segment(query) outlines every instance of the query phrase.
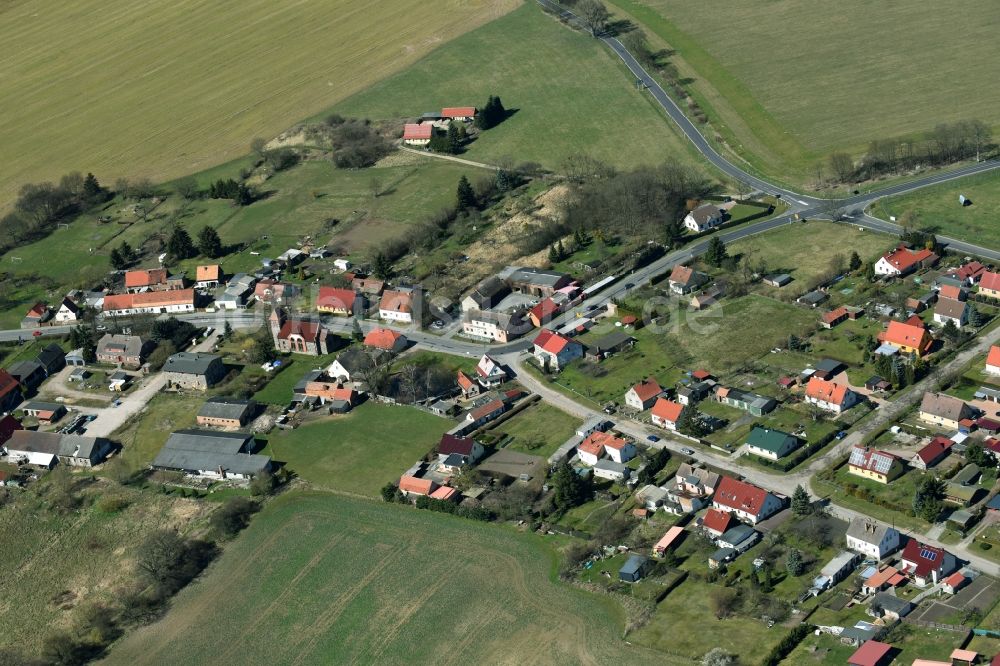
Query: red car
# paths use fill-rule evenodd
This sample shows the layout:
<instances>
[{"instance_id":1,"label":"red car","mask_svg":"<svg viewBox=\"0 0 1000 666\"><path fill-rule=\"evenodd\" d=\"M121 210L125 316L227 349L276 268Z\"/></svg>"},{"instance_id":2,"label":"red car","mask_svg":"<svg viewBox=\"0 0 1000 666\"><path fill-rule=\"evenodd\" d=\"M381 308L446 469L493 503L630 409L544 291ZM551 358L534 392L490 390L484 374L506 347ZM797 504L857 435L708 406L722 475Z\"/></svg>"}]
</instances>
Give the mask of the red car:
<instances>
[{"instance_id":1,"label":"red car","mask_svg":"<svg viewBox=\"0 0 1000 666\"><path fill-rule=\"evenodd\" d=\"M42 335L42 331L38 330L37 330L32 333L32 335L35 337L39 337Z\"/></svg>"}]
</instances>

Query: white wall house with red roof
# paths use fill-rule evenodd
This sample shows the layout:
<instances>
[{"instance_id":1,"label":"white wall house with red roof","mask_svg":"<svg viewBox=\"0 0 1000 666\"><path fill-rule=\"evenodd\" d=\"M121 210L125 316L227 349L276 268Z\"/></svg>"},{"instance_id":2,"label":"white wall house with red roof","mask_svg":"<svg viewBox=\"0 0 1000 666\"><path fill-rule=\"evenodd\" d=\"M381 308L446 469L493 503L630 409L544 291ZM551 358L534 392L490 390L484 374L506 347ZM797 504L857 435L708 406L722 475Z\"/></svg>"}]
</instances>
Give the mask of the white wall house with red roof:
<instances>
[{"instance_id":1,"label":"white wall house with red roof","mask_svg":"<svg viewBox=\"0 0 1000 666\"><path fill-rule=\"evenodd\" d=\"M984 371L988 374L996 376L1000 376L1000 346L993 345L990 349L986 361Z\"/></svg>"},{"instance_id":2,"label":"white wall house with red roof","mask_svg":"<svg viewBox=\"0 0 1000 666\"><path fill-rule=\"evenodd\" d=\"M632 386L625 394L625 404L630 408L639 411L643 411L653 406L658 398L663 394L663 390L654 378L649 378L639 382Z\"/></svg>"},{"instance_id":3,"label":"white wall house with red roof","mask_svg":"<svg viewBox=\"0 0 1000 666\"><path fill-rule=\"evenodd\" d=\"M901 245L895 250L882 256L874 266L875 275L894 276L901 276L909 274L919 268L933 265L940 258L932 251L927 249L911 250Z\"/></svg>"},{"instance_id":4,"label":"white wall house with red roof","mask_svg":"<svg viewBox=\"0 0 1000 666\"><path fill-rule=\"evenodd\" d=\"M775 495L752 484L729 477L722 477L713 496L713 507L733 514L741 520L754 524L766 519L781 510L784 504L782 500Z\"/></svg>"},{"instance_id":5,"label":"white wall house with red roof","mask_svg":"<svg viewBox=\"0 0 1000 666\"><path fill-rule=\"evenodd\" d=\"M847 385L825 380L815 377L811 377L806 387L805 401L829 412L839 414L858 403L862 397L855 392Z\"/></svg>"},{"instance_id":6,"label":"white wall house with red roof","mask_svg":"<svg viewBox=\"0 0 1000 666\"><path fill-rule=\"evenodd\" d=\"M580 343L548 330L544 328L536 337L533 343L533 354L540 365L551 371L558 371L574 360L584 356L584 347Z\"/></svg>"},{"instance_id":7,"label":"white wall house with red roof","mask_svg":"<svg viewBox=\"0 0 1000 666\"><path fill-rule=\"evenodd\" d=\"M651 411L651 420L654 425L671 430L676 430L685 406L678 403L661 397L658 398Z\"/></svg>"}]
</instances>

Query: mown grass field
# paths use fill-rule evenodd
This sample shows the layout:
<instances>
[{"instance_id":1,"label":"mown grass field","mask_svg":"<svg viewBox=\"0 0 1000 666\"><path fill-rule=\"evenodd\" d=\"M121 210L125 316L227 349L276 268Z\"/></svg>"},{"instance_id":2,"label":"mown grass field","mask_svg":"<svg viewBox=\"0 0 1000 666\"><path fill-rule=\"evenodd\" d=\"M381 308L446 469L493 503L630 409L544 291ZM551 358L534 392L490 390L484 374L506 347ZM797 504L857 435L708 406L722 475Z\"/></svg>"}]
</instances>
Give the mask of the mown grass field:
<instances>
[{"instance_id":1,"label":"mown grass field","mask_svg":"<svg viewBox=\"0 0 1000 666\"><path fill-rule=\"evenodd\" d=\"M205 505L196 502L104 483L83 493L89 503L102 494L120 496L129 504L121 511L105 513L92 503L77 511L62 515L27 490L0 510L0 554L3 558L5 573L0 579L0 627L0 648L10 647L29 654L37 653L44 638L69 620L80 606L107 599L131 575L132 559L135 547L153 530L166 526L182 529L205 512Z\"/></svg>"},{"instance_id":2,"label":"mown grass field","mask_svg":"<svg viewBox=\"0 0 1000 666\"><path fill-rule=\"evenodd\" d=\"M10 196L24 182L58 179L67 170L92 171L108 183L121 176L163 180L201 170L246 153L252 137L272 137L296 122L400 70L447 41L516 7L520 0L472 0L450 3L432 12L419 0L398 0L381 12L362 0L341 0L325 3L275 3L264 0L222 4L188 0L170 3L83 0L71 3L49 3L36 0L0 2L0 41L5 47L4 75L0 89L0 141L6 156L0 168L0 209L8 205Z\"/></svg>"},{"instance_id":3,"label":"mown grass field","mask_svg":"<svg viewBox=\"0 0 1000 666\"><path fill-rule=\"evenodd\" d=\"M380 118L412 117L450 105L483 105L490 94L500 95L506 108L517 111L499 126L482 134L467 150L466 158L488 162L506 158L519 162L534 161L557 170L568 155L582 153L618 165L657 164L669 159L691 161L687 142L680 137L645 92L636 89L626 69L613 54L590 37L565 27L532 2L526 2L522 7L447 44L409 68L336 105L334 110L346 116Z\"/></svg>"},{"instance_id":4,"label":"mown grass field","mask_svg":"<svg viewBox=\"0 0 1000 666\"><path fill-rule=\"evenodd\" d=\"M908 212L912 217L912 227L917 228L927 228L935 233L994 249L1000 249L1000 174L991 172L923 189L908 195L880 200L873 206L872 213L884 219L894 216L898 218ZM972 205L963 208L958 197L963 194L972 201Z\"/></svg>"},{"instance_id":5,"label":"mown grass field","mask_svg":"<svg viewBox=\"0 0 1000 666\"><path fill-rule=\"evenodd\" d=\"M992 85L999 68L990 42L1000 25L1000 16L990 0L975 0L963 4L961 17L940 12L940 4L928 1L879 3L875 5L859 0L823 5L792 0L758 3L724 0L710 3L666 0L611 0L611 8L621 8L678 53L673 58L684 76L694 78L694 95L707 104L726 140L754 164L781 177L801 181L813 179L812 165L834 150L862 151L870 140L925 132L938 123L977 118L996 126L1000 121L1000 92Z\"/></svg>"},{"instance_id":6,"label":"mown grass field","mask_svg":"<svg viewBox=\"0 0 1000 666\"><path fill-rule=\"evenodd\" d=\"M145 468L154 459L173 430L196 427L196 416L205 401L204 395L161 393L153 397L141 413L113 434L112 440L121 443L123 447L121 455L133 469Z\"/></svg>"},{"instance_id":7,"label":"mown grass field","mask_svg":"<svg viewBox=\"0 0 1000 666\"><path fill-rule=\"evenodd\" d=\"M409 407L385 405L370 402L361 405L347 415L330 417L289 431L275 430L268 437L268 443L262 453L286 464L292 472L321 488L360 494L375 497L387 482L398 480L399 476L437 444L441 435L454 426L455 422Z\"/></svg>"},{"instance_id":8,"label":"mown grass field","mask_svg":"<svg viewBox=\"0 0 1000 666\"><path fill-rule=\"evenodd\" d=\"M505 448L547 458L562 444L573 435L581 420L544 402L536 402L489 432L496 434L505 434L513 438Z\"/></svg>"},{"instance_id":9,"label":"mown grass field","mask_svg":"<svg viewBox=\"0 0 1000 666\"><path fill-rule=\"evenodd\" d=\"M151 663L170 664L377 663L678 663L622 642L618 611L611 601L551 581L553 561L538 538L466 520L400 506L322 494L293 493L277 499L264 510L199 581L180 593L164 619L127 637L111 651L107 664Z\"/></svg>"},{"instance_id":10,"label":"mown grass field","mask_svg":"<svg viewBox=\"0 0 1000 666\"><path fill-rule=\"evenodd\" d=\"M767 273L787 273L792 276L793 282L781 288L761 286L762 292L776 297L787 294L798 296L806 291L808 286L829 271L832 259L836 254L843 257L845 265L852 251L857 251L863 262L871 260L892 246L892 238L881 234L860 230L855 226L822 221L810 221L805 223L798 223L736 241L727 245L728 254L748 257L755 263L765 263Z\"/></svg>"}]
</instances>

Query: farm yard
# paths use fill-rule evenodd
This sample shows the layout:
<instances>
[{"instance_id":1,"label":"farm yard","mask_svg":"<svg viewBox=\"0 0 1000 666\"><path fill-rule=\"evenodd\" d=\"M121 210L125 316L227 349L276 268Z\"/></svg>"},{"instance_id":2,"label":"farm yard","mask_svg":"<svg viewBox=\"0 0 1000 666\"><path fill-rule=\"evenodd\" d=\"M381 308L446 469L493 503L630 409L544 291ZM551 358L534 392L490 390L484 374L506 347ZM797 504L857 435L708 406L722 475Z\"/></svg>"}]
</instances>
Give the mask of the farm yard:
<instances>
[{"instance_id":1,"label":"farm yard","mask_svg":"<svg viewBox=\"0 0 1000 666\"><path fill-rule=\"evenodd\" d=\"M996 222L1000 213L1000 174L992 172L963 179L956 183L947 183L927 188L915 193L880 200L873 207L872 213L885 219L893 216L898 219L906 215L910 216L913 228L923 229L938 234L992 248L1000 248L1000 229ZM972 203L968 206L961 206L959 195L965 195Z\"/></svg>"},{"instance_id":2,"label":"farm yard","mask_svg":"<svg viewBox=\"0 0 1000 666\"><path fill-rule=\"evenodd\" d=\"M526 2L515 11L444 45L411 67L334 106L333 110L345 116L387 119L414 117L447 104L482 104L491 93L499 96L508 108L517 111L498 126L480 135L468 148L465 158L493 163L504 158L519 162L536 162L551 170L561 170L566 157L579 153L620 166L657 164L670 159L694 163L689 146L643 91L636 89L618 58L587 36L562 26L533 2Z\"/></svg>"},{"instance_id":3,"label":"farm yard","mask_svg":"<svg viewBox=\"0 0 1000 666\"><path fill-rule=\"evenodd\" d=\"M447 11L422 11L425 5L415 0L399 0L390 12L372 12L368 2L274 4L263 0L223 5L186 0L169 4L84 0L70 4L49 4L33 1L0 4L0 39L7 52L1 98L5 100L0 141L8 157L0 169L0 209L8 207L11 196L23 183L54 180L69 170L91 171L110 184L118 177L166 180L242 156L255 136L268 137L403 68L454 37L506 13L519 4L516 0L477 0L450 5Z\"/></svg>"},{"instance_id":4,"label":"farm yard","mask_svg":"<svg viewBox=\"0 0 1000 666\"><path fill-rule=\"evenodd\" d=\"M627 663L672 663L661 655L625 644L620 638L620 612L611 600L558 584L550 580L551 558L538 538L445 515L333 495L292 493L272 502L197 583L180 593L164 619L129 636L113 649L106 663L227 663L440 661L442 645L449 645L448 654L464 662Z\"/></svg>"},{"instance_id":5,"label":"farm yard","mask_svg":"<svg viewBox=\"0 0 1000 666\"><path fill-rule=\"evenodd\" d=\"M658 0L612 0L608 8L622 10L660 40L654 47L667 46L677 53L670 58L684 76L694 78L691 89L729 145L755 166L786 180L803 182L814 180L814 166L834 151L862 152L870 141L931 131L934 124L977 118L995 127L1000 121L997 111L1000 93L989 87L997 69L979 65L996 62L990 47L990 36L996 32L1000 18L990 0L978 0L964 4L961 21L940 12L940 5L930 1L882 4L875 8L861 0L823 6L791 2L749 4L733 0L705 3ZM843 49L842 43L855 40L868 46L863 49ZM795 36L791 39L774 39L776 26ZM907 34L905 41L886 39L885 34ZM952 46L958 42L967 45L957 56ZM958 82L954 77L955 67L966 73ZM863 23L851 19L863 15Z\"/></svg>"},{"instance_id":6,"label":"farm yard","mask_svg":"<svg viewBox=\"0 0 1000 666\"><path fill-rule=\"evenodd\" d=\"M163 527L173 527L185 532L205 516L213 505L120 486L99 479L89 485L80 479L82 506L79 510L62 513L47 507L51 499L24 495L15 502L7 503L0 512L0 530L6 537L0 540L0 553L5 563L5 574L0 580L0 594L5 601L0 606L0 649L9 648L36 654L49 630L65 626L81 608L108 600L118 587L130 578L135 546L154 530Z\"/></svg>"}]
</instances>

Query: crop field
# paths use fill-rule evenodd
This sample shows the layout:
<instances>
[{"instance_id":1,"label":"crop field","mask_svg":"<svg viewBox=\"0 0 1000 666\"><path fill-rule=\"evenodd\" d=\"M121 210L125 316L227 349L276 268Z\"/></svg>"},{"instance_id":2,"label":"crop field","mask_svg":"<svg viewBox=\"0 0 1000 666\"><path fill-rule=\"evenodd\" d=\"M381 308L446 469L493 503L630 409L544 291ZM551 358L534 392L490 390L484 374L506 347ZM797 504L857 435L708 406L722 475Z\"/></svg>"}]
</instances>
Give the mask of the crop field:
<instances>
[{"instance_id":1,"label":"crop field","mask_svg":"<svg viewBox=\"0 0 1000 666\"><path fill-rule=\"evenodd\" d=\"M996 126L1000 121L1000 93L992 83L1000 70L991 42L1000 25L1000 14L991 0L963 2L961 17L942 12L940 3L924 0L872 4L859 0L824 5L796 0L746 3L740 0L721 0L709 3L687 0L611 0L610 9L621 8L678 53L672 59L683 75L694 79L694 92L714 111L726 140L757 165L781 176L808 181L811 165L834 150L862 151L870 140L925 132L938 123L977 118Z\"/></svg>"},{"instance_id":2,"label":"crop field","mask_svg":"<svg viewBox=\"0 0 1000 666\"><path fill-rule=\"evenodd\" d=\"M17 0L0 3L0 40L5 49L4 74L0 90L0 141L6 156L0 168L0 209L9 204L8 198L22 183L56 179L69 170L91 171L110 184L117 177L148 177L158 181L201 170L244 154L254 136L268 137L413 63L441 44L518 6L518 0L466 0L430 12L420 0L398 0L384 11L375 11L365 0L341 0L317 3L276 3L260 0L224 4L189 0L168 3L84 0L68 3Z\"/></svg>"},{"instance_id":3,"label":"crop field","mask_svg":"<svg viewBox=\"0 0 1000 666\"><path fill-rule=\"evenodd\" d=\"M106 599L130 572L132 554L136 545L151 531L164 526L182 528L205 512L205 504L116 486L106 482L83 492L89 503L101 494L120 496L128 505L119 511L106 513L96 505L86 505L80 511L61 515L29 491L20 494L17 500L4 505L0 513L0 554L5 564L5 574L0 579L0 627L0 648L11 647L27 653L37 652L44 637L67 622L77 608L90 602Z\"/></svg>"},{"instance_id":4,"label":"crop field","mask_svg":"<svg viewBox=\"0 0 1000 666\"><path fill-rule=\"evenodd\" d=\"M294 493L273 501L200 580L180 593L164 619L129 636L112 649L107 664L156 663L162 664L399 663L678 663L622 642L617 608L606 598L592 595L551 581L552 560L538 539L488 525L405 507L330 495Z\"/></svg>"},{"instance_id":5,"label":"crop field","mask_svg":"<svg viewBox=\"0 0 1000 666\"><path fill-rule=\"evenodd\" d=\"M302 478L321 488L360 494L375 497L386 483L397 480L402 473L434 447L445 432L454 426L455 422L410 407L386 405L367 402L346 415L325 418L290 431L275 430L268 437L268 445L261 453L287 464L288 468Z\"/></svg>"},{"instance_id":6,"label":"crop field","mask_svg":"<svg viewBox=\"0 0 1000 666\"><path fill-rule=\"evenodd\" d=\"M873 206L872 213L884 219L894 216L898 218L909 213L914 228L925 228L938 234L962 240L1000 251L1000 174L991 172L927 188L911 194L881 200ZM963 194L971 201L971 205L962 207L958 197Z\"/></svg>"},{"instance_id":7,"label":"crop field","mask_svg":"<svg viewBox=\"0 0 1000 666\"><path fill-rule=\"evenodd\" d=\"M516 163L532 161L557 170L567 156L581 152L617 165L657 164L669 159L690 160L689 147L644 92L636 89L626 69L613 54L590 37L566 28L532 2L526 2L522 7L447 44L409 68L334 106L341 115L382 119L413 117L451 105L483 105L490 94L500 95L506 108L517 111L499 126L484 133L468 147L466 158L489 162L508 157Z\"/></svg>"}]
</instances>

